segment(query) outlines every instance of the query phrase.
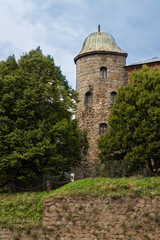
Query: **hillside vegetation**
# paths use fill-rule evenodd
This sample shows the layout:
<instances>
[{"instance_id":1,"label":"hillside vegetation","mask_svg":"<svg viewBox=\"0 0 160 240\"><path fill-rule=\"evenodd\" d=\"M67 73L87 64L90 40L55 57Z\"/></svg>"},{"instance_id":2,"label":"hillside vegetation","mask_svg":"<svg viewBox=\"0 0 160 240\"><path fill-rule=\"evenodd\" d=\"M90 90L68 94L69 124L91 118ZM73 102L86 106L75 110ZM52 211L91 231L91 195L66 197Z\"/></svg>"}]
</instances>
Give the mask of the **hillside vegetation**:
<instances>
[{"instance_id":1,"label":"hillside vegetation","mask_svg":"<svg viewBox=\"0 0 160 240\"><path fill-rule=\"evenodd\" d=\"M116 178L112 179L104 178L90 178L69 183L58 189L49 193L43 192L26 193L4 194L0 194L0 227L17 228L23 228L28 232L34 226L42 226L43 208L43 203L44 199L52 196L56 198L61 197L73 197L77 196L82 197L93 197L112 198L116 199L117 198L128 196L133 197L148 196L150 197L160 195L160 177L153 178Z\"/></svg>"}]
</instances>

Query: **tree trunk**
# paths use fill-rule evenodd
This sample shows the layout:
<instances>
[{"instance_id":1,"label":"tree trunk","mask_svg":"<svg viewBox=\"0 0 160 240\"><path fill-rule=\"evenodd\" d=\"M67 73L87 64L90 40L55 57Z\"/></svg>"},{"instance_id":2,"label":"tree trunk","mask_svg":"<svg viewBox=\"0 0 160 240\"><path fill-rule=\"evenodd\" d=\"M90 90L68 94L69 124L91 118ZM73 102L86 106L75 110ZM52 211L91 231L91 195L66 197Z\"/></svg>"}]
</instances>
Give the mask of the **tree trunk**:
<instances>
[{"instance_id":1,"label":"tree trunk","mask_svg":"<svg viewBox=\"0 0 160 240\"><path fill-rule=\"evenodd\" d=\"M13 185L10 181L8 184L8 192L10 195L13 191Z\"/></svg>"},{"instance_id":2,"label":"tree trunk","mask_svg":"<svg viewBox=\"0 0 160 240\"><path fill-rule=\"evenodd\" d=\"M152 164L151 159L148 159L147 164L146 166L148 171L150 172L151 176L154 176L155 175Z\"/></svg>"},{"instance_id":3,"label":"tree trunk","mask_svg":"<svg viewBox=\"0 0 160 240\"><path fill-rule=\"evenodd\" d=\"M51 184L50 180L47 180L46 183L47 192L49 193L51 190Z\"/></svg>"}]
</instances>

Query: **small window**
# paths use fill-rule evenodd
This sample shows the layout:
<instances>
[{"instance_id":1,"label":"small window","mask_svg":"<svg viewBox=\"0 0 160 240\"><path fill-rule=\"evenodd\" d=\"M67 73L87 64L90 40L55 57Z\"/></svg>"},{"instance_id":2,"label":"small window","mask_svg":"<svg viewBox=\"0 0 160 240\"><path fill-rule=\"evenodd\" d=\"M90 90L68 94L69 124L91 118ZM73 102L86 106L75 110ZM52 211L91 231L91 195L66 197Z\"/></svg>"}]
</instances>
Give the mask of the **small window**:
<instances>
[{"instance_id":1,"label":"small window","mask_svg":"<svg viewBox=\"0 0 160 240\"><path fill-rule=\"evenodd\" d=\"M93 100L92 97L93 94L90 92L86 92L85 94L84 105L86 105L86 106L91 104Z\"/></svg>"},{"instance_id":2,"label":"small window","mask_svg":"<svg viewBox=\"0 0 160 240\"><path fill-rule=\"evenodd\" d=\"M100 70L100 78L105 79L103 78L107 78L107 68L105 67L101 67Z\"/></svg>"},{"instance_id":3,"label":"small window","mask_svg":"<svg viewBox=\"0 0 160 240\"><path fill-rule=\"evenodd\" d=\"M114 104L117 93L114 91L112 92L111 93L111 105L113 105Z\"/></svg>"},{"instance_id":4,"label":"small window","mask_svg":"<svg viewBox=\"0 0 160 240\"><path fill-rule=\"evenodd\" d=\"M105 123L101 123L99 126L99 134L102 135L106 134L107 132L107 124Z\"/></svg>"}]
</instances>

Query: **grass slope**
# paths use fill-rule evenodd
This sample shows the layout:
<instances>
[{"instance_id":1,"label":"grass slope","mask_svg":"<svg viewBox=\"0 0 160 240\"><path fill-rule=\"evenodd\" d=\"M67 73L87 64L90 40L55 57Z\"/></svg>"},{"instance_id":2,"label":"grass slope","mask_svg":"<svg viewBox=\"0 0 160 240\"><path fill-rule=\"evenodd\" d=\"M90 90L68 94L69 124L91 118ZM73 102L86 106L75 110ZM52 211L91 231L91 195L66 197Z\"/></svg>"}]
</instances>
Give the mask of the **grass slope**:
<instances>
[{"instance_id":1,"label":"grass slope","mask_svg":"<svg viewBox=\"0 0 160 240\"><path fill-rule=\"evenodd\" d=\"M76 196L89 197L117 198L128 196L132 197L141 196L153 196L160 195L160 176L155 178L138 178L140 179L132 178L116 178L112 179L104 178L90 178L73 182L66 185L56 190L49 193L44 192L30 193L4 194L0 194L0 227L17 228L24 228L27 232L34 226L42 226L43 206L43 202L45 198L53 196L54 198L61 197L72 197Z\"/></svg>"}]
</instances>

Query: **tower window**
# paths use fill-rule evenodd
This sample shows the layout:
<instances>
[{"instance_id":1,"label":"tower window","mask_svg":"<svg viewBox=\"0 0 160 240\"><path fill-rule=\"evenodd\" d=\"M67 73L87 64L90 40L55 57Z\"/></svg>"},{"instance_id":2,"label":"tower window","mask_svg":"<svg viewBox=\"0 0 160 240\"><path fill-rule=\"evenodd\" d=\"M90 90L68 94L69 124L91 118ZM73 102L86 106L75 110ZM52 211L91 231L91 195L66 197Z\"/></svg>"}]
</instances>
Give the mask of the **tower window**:
<instances>
[{"instance_id":1,"label":"tower window","mask_svg":"<svg viewBox=\"0 0 160 240\"><path fill-rule=\"evenodd\" d=\"M112 92L111 93L111 105L113 105L114 104L117 93L114 91Z\"/></svg>"},{"instance_id":2,"label":"tower window","mask_svg":"<svg viewBox=\"0 0 160 240\"><path fill-rule=\"evenodd\" d=\"M86 106L91 104L93 101L93 97L92 99L93 94L90 92L86 92L85 94L84 105L86 105Z\"/></svg>"},{"instance_id":3,"label":"tower window","mask_svg":"<svg viewBox=\"0 0 160 240\"><path fill-rule=\"evenodd\" d=\"M102 135L106 134L107 132L107 124L105 123L101 123L99 126L99 134Z\"/></svg>"},{"instance_id":4,"label":"tower window","mask_svg":"<svg viewBox=\"0 0 160 240\"><path fill-rule=\"evenodd\" d=\"M100 70L100 78L105 79L103 78L107 78L107 68L105 67L101 67Z\"/></svg>"}]
</instances>

